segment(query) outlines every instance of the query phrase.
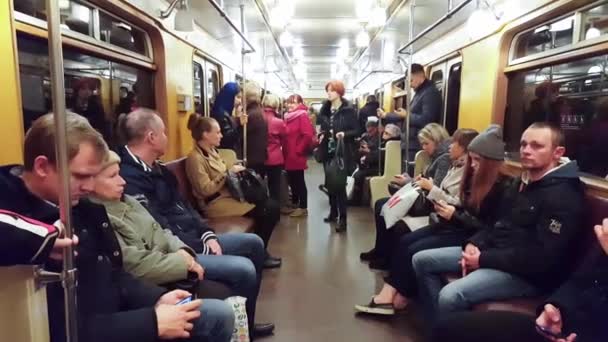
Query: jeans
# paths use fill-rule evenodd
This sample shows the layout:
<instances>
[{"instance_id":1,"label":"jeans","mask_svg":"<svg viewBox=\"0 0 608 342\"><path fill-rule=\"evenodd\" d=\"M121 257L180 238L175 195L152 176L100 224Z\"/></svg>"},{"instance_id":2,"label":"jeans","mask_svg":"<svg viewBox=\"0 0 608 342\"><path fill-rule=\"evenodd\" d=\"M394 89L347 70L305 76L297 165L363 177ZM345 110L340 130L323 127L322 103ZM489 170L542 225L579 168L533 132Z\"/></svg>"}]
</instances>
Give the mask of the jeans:
<instances>
[{"instance_id":1,"label":"jeans","mask_svg":"<svg viewBox=\"0 0 608 342\"><path fill-rule=\"evenodd\" d=\"M263 242L258 236L253 234L233 233L224 234L218 235L218 241L222 249L223 255L219 256L215 255L198 255L197 260L202 265L205 270L204 278L221 282L229 286L235 295L247 297L246 306L249 324L252 328L255 321L255 314L257 298L259 292L261 280L261 273L264 261L266 257Z\"/></svg>"},{"instance_id":2,"label":"jeans","mask_svg":"<svg viewBox=\"0 0 608 342\"><path fill-rule=\"evenodd\" d=\"M461 273L460 262L462 254L462 247L447 247L436 249L426 250L416 253L413 258L413 265L418 281L420 299L430 322L434 322L437 318L450 313L467 310L476 304L491 300L500 300L518 297L528 297L538 295L540 290L518 276L498 270L482 268L474 271L442 288L443 284L441 278L443 273Z\"/></svg>"},{"instance_id":3,"label":"jeans","mask_svg":"<svg viewBox=\"0 0 608 342\"><path fill-rule=\"evenodd\" d=\"M193 328L191 332L191 337L186 340L192 342L208 341L229 342L233 333L235 321L235 316L233 311L229 304L224 301L216 299L204 299L200 309L201 313L200 317L193 321Z\"/></svg>"},{"instance_id":4,"label":"jeans","mask_svg":"<svg viewBox=\"0 0 608 342\"><path fill-rule=\"evenodd\" d=\"M434 224L404 235L398 240L397 247L393 248L393 253L391 257L391 266L389 274L384 281L398 290L400 294L410 297L416 296L418 291L416 277L412 264L413 257L416 253L424 250L461 245L473 232L465 230L450 230L442 229L441 224Z\"/></svg>"},{"instance_id":5,"label":"jeans","mask_svg":"<svg viewBox=\"0 0 608 342\"><path fill-rule=\"evenodd\" d=\"M291 188L292 192L292 203L298 207L298 208L305 209L307 208L307 189L304 174L304 170L288 170L287 173L289 184Z\"/></svg>"}]
</instances>

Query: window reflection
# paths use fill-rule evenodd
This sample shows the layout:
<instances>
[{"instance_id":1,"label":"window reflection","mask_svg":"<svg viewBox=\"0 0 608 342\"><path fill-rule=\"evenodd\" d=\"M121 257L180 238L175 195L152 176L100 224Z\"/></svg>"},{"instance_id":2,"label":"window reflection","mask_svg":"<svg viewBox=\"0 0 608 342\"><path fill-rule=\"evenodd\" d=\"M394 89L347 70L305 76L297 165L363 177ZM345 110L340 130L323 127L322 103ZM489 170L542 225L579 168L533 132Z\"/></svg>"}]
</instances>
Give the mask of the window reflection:
<instances>
[{"instance_id":1,"label":"window reflection","mask_svg":"<svg viewBox=\"0 0 608 342\"><path fill-rule=\"evenodd\" d=\"M549 23L524 33L517 38L514 58L519 58L535 54L569 45L573 43L574 15Z\"/></svg>"},{"instance_id":2,"label":"window reflection","mask_svg":"<svg viewBox=\"0 0 608 342\"><path fill-rule=\"evenodd\" d=\"M593 39L608 33L608 4L602 4L602 5L594 7L586 11L582 12L583 28L581 31L581 40Z\"/></svg>"},{"instance_id":3,"label":"window reflection","mask_svg":"<svg viewBox=\"0 0 608 342\"><path fill-rule=\"evenodd\" d=\"M507 111L505 118L505 134L509 152L518 152L520 138L523 130L535 121L549 121L561 127L566 137L567 156L578 161L582 171L603 177L608 174L608 154L604 150L608 143L608 83L606 75L608 68L608 54L533 70L515 73L510 75Z\"/></svg>"}]
</instances>

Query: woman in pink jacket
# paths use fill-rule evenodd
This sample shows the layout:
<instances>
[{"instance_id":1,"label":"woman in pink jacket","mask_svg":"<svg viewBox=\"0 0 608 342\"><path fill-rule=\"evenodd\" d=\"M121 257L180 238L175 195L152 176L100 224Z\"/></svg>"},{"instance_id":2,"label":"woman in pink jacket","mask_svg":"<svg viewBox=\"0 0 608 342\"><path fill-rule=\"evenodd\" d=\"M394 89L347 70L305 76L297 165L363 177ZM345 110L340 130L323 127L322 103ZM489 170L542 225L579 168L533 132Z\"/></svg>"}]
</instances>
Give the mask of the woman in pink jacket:
<instances>
[{"instance_id":1,"label":"woman in pink jacket","mask_svg":"<svg viewBox=\"0 0 608 342\"><path fill-rule=\"evenodd\" d=\"M268 129L267 158L265 162L264 169L261 173L262 176L268 178L268 186L271 197L280 203L281 185L281 178L284 165L283 148L286 142L286 123L279 117L277 112L279 108L281 100L278 96L271 94L266 94L263 100L264 114L264 118L267 124Z\"/></svg>"},{"instance_id":2,"label":"woman in pink jacket","mask_svg":"<svg viewBox=\"0 0 608 342\"><path fill-rule=\"evenodd\" d=\"M294 94L289 97L287 101L288 112L284 117L287 127L287 134L286 143L283 149L283 153L285 160L285 170L287 171L289 184L292 191L292 198L293 202L297 207L290 215L290 217L296 217L307 216L307 190L303 171L307 169L307 160L308 154L312 147L312 143L314 134L314 129L308 116L307 108L300 95Z\"/></svg>"}]
</instances>

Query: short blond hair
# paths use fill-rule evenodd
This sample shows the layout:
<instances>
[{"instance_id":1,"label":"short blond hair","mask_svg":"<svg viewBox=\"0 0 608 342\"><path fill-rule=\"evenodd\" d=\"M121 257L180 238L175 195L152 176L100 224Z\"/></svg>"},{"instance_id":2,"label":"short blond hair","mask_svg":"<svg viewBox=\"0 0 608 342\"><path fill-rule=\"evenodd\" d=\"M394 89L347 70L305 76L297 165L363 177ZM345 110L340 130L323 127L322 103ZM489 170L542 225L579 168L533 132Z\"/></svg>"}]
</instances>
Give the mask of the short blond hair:
<instances>
[{"instance_id":1,"label":"short blond hair","mask_svg":"<svg viewBox=\"0 0 608 342\"><path fill-rule=\"evenodd\" d=\"M263 102L263 106L266 107L273 108L271 109L277 110L279 107L281 102L280 98L276 95L272 94L268 94L264 97Z\"/></svg>"},{"instance_id":2,"label":"short blond hair","mask_svg":"<svg viewBox=\"0 0 608 342\"><path fill-rule=\"evenodd\" d=\"M244 99L247 104L260 103L262 99L262 90L258 83L257 83L253 81L247 81L243 87L243 91Z\"/></svg>"},{"instance_id":3,"label":"short blond hair","mask_svg":"<svg viewBox=\"0 0 608 342\"><path fill-rule=\"evenodd\" d=\"M446 129L442 126L436 123L430 123L425 126L419 131L418 138L422 144L423 140L434 142L437 146L441 143L450 138L449 134Z\"/></svg>"},{"instance_id":4,"label":"short blond hair","mask_svg":"<svg viewBox=\"0 0 608 342\"><path fill-rule=\"evenodd\" d=\"M46 157L51 164L56 165L56 150L55 146L56 130L54 119L54 114L50 113L42 116L35 120L26 134L24 144L24 169L27 171L32 171L37 157L42 156ZM102 162L108 153L108 147L101 134L92 127L86 118L72 112L66 112L66 129L68 160L70 161L78 154L81 143L89 143L93 148L99 161Z\"/></svg>"}]
</instances>

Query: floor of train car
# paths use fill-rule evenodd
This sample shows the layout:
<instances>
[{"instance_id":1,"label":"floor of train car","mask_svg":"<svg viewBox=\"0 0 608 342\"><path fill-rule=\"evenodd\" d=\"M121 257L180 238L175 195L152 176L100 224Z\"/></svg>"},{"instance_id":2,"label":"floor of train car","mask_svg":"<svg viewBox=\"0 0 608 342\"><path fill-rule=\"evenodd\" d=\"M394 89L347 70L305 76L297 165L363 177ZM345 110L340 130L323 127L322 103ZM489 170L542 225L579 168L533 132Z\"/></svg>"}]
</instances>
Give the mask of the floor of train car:
<instances>
[{"instance_id":1,"label":"floor of train car","mask_svg":"<svg viewBox=\"0 0 608 342\"><path fill-rule=\"evenodd\" d=\"M258 322L274 321L277 328L274 336L262 339L269 342L278 341L300 342L319 341L385 341L416 342L421 341L421 325L414 308L394 317L355 316L353 308L354 304L368 302L372 293L382 285L382 273L370 271L368 265L359 261L359 253L370 248L373 244L374 235L373 216L369 207L349 208L348 233L337 234L322 218L328 215L329 205L326 195L317 190L323 178L322 167L313 161L309 163L310 168L306 173L306 180L309 191L309 214L307 218L291 218L283 216L273 235L270 246L272 254L283 257L283 266L279 269L265 271L257 312Z\"/></svg>"}]
</instances>

